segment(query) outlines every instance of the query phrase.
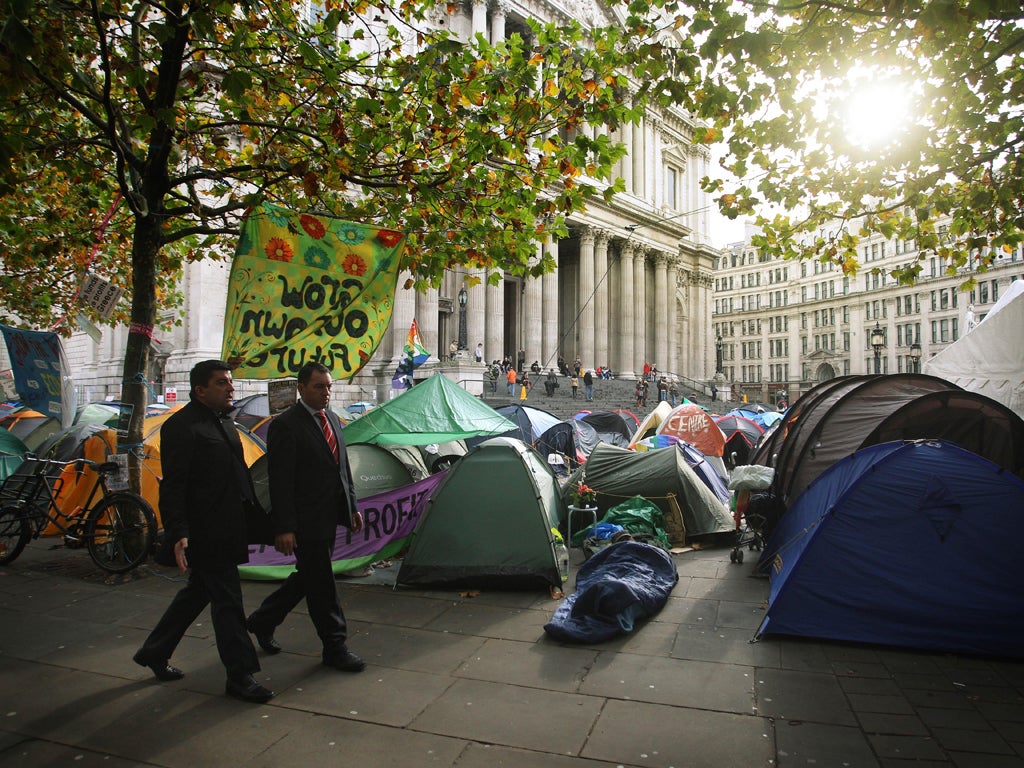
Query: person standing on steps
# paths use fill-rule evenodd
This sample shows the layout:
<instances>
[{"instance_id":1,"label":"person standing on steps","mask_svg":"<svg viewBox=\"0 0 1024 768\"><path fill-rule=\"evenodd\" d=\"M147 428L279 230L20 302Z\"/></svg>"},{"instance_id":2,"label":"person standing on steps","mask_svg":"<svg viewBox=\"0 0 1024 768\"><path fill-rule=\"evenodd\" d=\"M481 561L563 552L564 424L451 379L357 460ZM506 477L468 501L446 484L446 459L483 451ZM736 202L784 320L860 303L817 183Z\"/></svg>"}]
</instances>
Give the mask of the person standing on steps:
<instances>
[{"instance_id":1,"label":"person standing on steps","mask_svg":"<svg viewBox=\"0 0 1024 768\"><path fill-rule=\"evenodd\" d=\"M248 617L247 626L265 652L275 654L282 650L273 633L303 598L322 645L322 664L340 671L359 672L365 668L365 662L347 648L348 629L336 589L331 559L339 525L358 533L364 526L357 505L352 477L339 420L328 408L332 384L329 368L318 362L303 364L297 375L299 401L271 422L267 440L268 474L276 550L287 556L295 555L297 569Z\"/></svg>"},{"instance_id":2,"label":"person standing on steps","mask_svg":"<svg viewBox=\"0 0 1024 768\"><path fill-rule=\"evenodd\" d=\"M246 628L238 565L248 561L245 504L255 504L255 492L243 458L241 442L230 414L234 390L230 365L224 361L208 360L197 363L190 372L190 402L166 421L160 429L163 478L158 492L166 542L173 542L173 557L180 571L189 575L186 585L180 590L132 660L150 669L158 680L171 681L183 678L185 673L168 663L183 635L209 604L216 644L227 673L225 694L253 703L266 703L276 694L254 680L253 673L261 670L257 655Z\"/></svg>"}]
</instances>

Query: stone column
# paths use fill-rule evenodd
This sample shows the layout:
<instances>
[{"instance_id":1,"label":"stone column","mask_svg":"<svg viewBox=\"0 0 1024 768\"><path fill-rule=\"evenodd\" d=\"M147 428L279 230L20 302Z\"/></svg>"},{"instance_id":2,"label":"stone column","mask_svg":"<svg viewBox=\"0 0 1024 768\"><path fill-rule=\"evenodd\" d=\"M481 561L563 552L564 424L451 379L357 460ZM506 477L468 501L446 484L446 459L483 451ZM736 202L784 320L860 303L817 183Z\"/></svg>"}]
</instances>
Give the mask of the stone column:
<instances>
[{"instance_id":1,"label":"stone column","mask_svg":"<svg viewBox=\"0 0 1024 768\"><path fill-rule=\"evenodd\" d=\"M630 157L632 159L633 193L636 197L643 199L645 195L645 181L647 177L646 166L646 144L645 140L646 124L645 120L642 116L633 127L632 136L632 145L630 149Z\"/></svg>"},{"instance_id":2,"label":"stone column","mask_svg":"<svg viewBox=\"0 0 1024 768\"><path fill-rule=\"evenodd\" d=\"M653 188L650 195L652 202L656 208L662 208L666 205L665 196L665 184L664 180L665 172L663 158L663 147L665 143L665 135L662 119L654 119L652 123L652 144L651 151L653 167L652 171L653 183ZM681 210L685 210L680 206Z\"/></svg>"},{"instance_id":3,"label":"stone column","mask_svg":"<svg viewBox=\"0 0 1024 768\"><path fill-rule=\"evenodd\" d=\"M438 290L432 287L427 289L425 293L418 294L416 298L416 319L421 341L430 354L429 361L435 361L447 353L447 341L443 350L439 345L438 332Z\"/></svg>"},{"instance_id":4,"label":"stone column","mask_svg":"<svg viewBox=\"0 0 1024 768\"><path fill-rule=\"evenodd\" d=\"M395 294L395 301L389 331L389 337L385 337L388 343L387 352L390 358L385 365L393 373L404 354L404 347L412 320L415 314L417 295L413 290L409 290L399 287ZM397 284L401 286L408 280L412 279L412 273L404 270L399 276Z\"/></svg>"},{"instance_id":5,"label":"stone column","mask_svg":"<svg viewBox=\"0 0 1024 768\"><path fill-rule=\"evenodd\" d=\"M505 313L504 309L503 280L499 280L497 285L487 285L485 289L486 303L485 331L484 348L485 362L488 363L496 359L500 361L508 350L504 350L504 321ZM496 271L499 276L503 276L502 270L489 270L488 277Z\"/></svg>"},{"instance_id":6,"label":"stone column","mask_svg":"<svg viewBox=\"0 0 1024 768\"><path fill-rule=\"evenodd\" d=\"M505 40L505 23L508 10L506 2L499 1L492 4L490 31L490 41L493 46Z\"/></svg>"},{"instance_id":7,"label":"stone column","mask_svg":"<svg viewBox=\"0 0 1024 768\"><path fill-rule=\"evenodd\" d=\"M634 325L635 310L634 285L634 244L627 240L622 246L620 254L620 273L621 295L620 299L621 321L616 331L621 340L620 355L619 359L613 362L613 370L616 376L623 377L634 377L636 372L634 356L634 338L632 332Z\"/></svg>"},{"instance_id":8,"label":"stone column","mask_svg":"<svg viewBox=\"0 0 1024 768\"><path fill-rule=\"evenodd\" d=\"M638 246L634 251L633 293L634 297L634 322L633 327L634 345L633 369L637 374L642 373L644 363L648 361L647 357L646 338L646 287L645 268L646 250Z\"/></svg>"},{"instance_id":9,"label":"stone column","mask_svg":"<svg viewBox=\"0 0 1024 768\"><path fill-rule=\"evenodd\" d=\"M474 39L477 34L487 37L487 5L486 0L473 0L472 5L472 19L471 34Z\"/></svg>"},{"instance_id":10,"label":"stone column","mask_svg":"<svg viewBox=\"0 0 1024 768\"><path fill-rule=\"evenodd\" d=\"M657 169L655 165L656 139L656 128L657 119L650 115L645 115L643 136L644 148L644 171L645 181L643 198L653 206L657 198L656 180L657 174Z\"/></svg>"},{"instance_id":11,"label":"stone column","mask_svg":"<svg viewBox=\"0 0 1024 768\"><path fill-rule=\"evenodd\" d=\"M587 225L581 232L579 250L579 302L580 310L578 315L579 347L579 355L584 368L590 369L596 367L595 357L594 336L595 308L594 303L594 268L595 230Z\"/></svg>"},{"instance_id":12,"label":"stone column","mask_svg":"<svg viewBox=\"0 0 1024 768\"><path fill-rule=\"evenodd\" d=\"M627 150L627 153L620 163L621 169L621 175L624 181L625 193L632 194L634 190L634 181L633 166L635 151L633 144L633 134L634 128L633 123L626 121L621 124L621 140Z\"/></svg>"},{"instance_id":13,"label":"stone column","mask_svg":"<svg viewBox=\"0 0 1024 768\"><path fill-rule=\"evenodd\" d=\"M677 315L677 289L679 260L677 256L669 258L667 275L668 301L667 325L668 331L668 358L666 362L667 370L676 374L684 373L679 369L679 335Z\"/></svg>"},{"instance_id":14,"label":"stone column","mask_svg":"<svg viewBox=\"0 0 1024 768\"><path fill-rule=\"evenodd\" d=\"M654 254L654 315L653 320L654 342L654 361L659 371L668 371L668 345L667 330L668 300L667 267L668 257L663 251L659 251Z\"/></svg>"},{"instance_id":15,"label":"stone column","mask_svg":"<svg viewBox=\"0 0 1024 768\"><path fill-rule=\"evenodd\" d=\"M469 361L475 360L474 355L477 344L484 342L486 333L486 287L484 283L485 273L478 267L478 271L466 274L472 278L478 278L475 281L471 279L466 285L468 295L467 300L467 348Z\"/></svg>"},{"instance_id":16,"label":"stone column","mask_svg":"<svg viewBox=\"0 0 1024 768\"><path fill-rule=\"evenodd\" d=\"M526 276L525 281L523 314L524 348L526 352L526 359L525 363L527 370L534 360L540 360L542 353L542 280ZM531 265L536 263L541 257L542 244L537 243L538 254L531 259Z\"/></svg>"},{"instance_id":17,"label":"stone column","mask_svg":"<svg viewBox=\"0 0 1024 768\"><path fill-rule=\"evenodd\" d=\"M595 245L594 271L596 284L594 304L595 312L594 335L595 345L594 356L595 354L594 367L609 365L609 316L610 308L609 303L608 254L609 232L605 230L601 230L597 233Z\"/></svg>"},{"instance_id":18,"label":"stone column","mask_svg":"<svg viewBox=\"0 0 1024 768\"><path fill-rule=\"evenodd\" d=\"M545 273L542 278L542 338L543 362L549 367L555 364L559 353L558 344L558 314L559 310L558 293L558 241L549 236L545 244L548 254L555 263L554 271Z\"/></svg>"},{"instance_id":19,"label":"stone column","mask_svg":"<svg viewBox=\"0 0 1024 768\"><path fill-rule=\"evenodd\" d=\"M694 191L694 204L691 210L697 211L693 228L695 242L709 244L711 240L710 230L711 214L711 204L710 195L700 189L700 178L709 174L710 158L710 150L703 145L696 147L696 166L694 170L692 184Z\"/></svg>"}]
</instances>

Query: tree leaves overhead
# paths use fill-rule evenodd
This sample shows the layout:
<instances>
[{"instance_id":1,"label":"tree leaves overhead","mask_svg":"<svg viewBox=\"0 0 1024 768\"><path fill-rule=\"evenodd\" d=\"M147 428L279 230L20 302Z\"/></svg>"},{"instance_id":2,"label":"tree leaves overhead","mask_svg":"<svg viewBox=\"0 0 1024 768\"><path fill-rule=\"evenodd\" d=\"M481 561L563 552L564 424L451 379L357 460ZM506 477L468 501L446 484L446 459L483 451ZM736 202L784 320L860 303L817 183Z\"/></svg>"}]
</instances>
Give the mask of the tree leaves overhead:
<instances>
[{"instance_id":1,"label":"tree leaves overhead","mask_svg":"<svg viewBox=\"0 0 1024 768\"><path fill-rule=\"evenodd\" d=\"M145 2L42 3L24 0L0 4L0 111L9 130L0 136L0 249L24 254L23 271L60 254L60 286L45 309L4 299L25 321L44 325L69 309L93 228L117 193L124 197L92 268L152 304L154 286L139 282L140 273L152 271L161 292L169 292L181 261L230 255L241 214L260 199L406 230L410 234L405 262L421 283L434 282L452 265L492 266L526 274L539 240L566 232L565 220L594 194L615 191L610 169L624 149L608 139L608 130L639 114L645 93L633 105L623 99L631 70L643 70L653 82L667 71L661 52L646 43L672 20L656 22L660 0L631 16L633 27L584 30L577 24L535 24L526 40L516 32L500 43L460 39L447 30L447 8L428 2L324 2L318 19L307 17L307 3ZM149 311L135 307L129 318L147 324ZM26 207L47 213L26 219Z\"/></svg>"},{"instance_id":2,"label":"tree leaves overhead","mask_svg":"<svg viewBox=\"0 0 1024 768\"><path fill-rule=\"evenodd\" d=\"M893 3L883 0L837 3L803 2L694 3L713 26L702 49L714 63L697 110L715 122L729 141L723 164L745 182L731 189L721 180L707 179L707 190L724 192L717 199L725 215L736 217L773 206L789 213L759 220L766 232L754 242L772 254L829 259L856 273L858 236L874 233L912 240L946 258L953 272L962 265L984 271L996 253L1022 242L1023 169L1020 158L1024 112L1024 16L1020 3L1007 0L933 0L921 3ZM845 108L861 89L888 82L901 88L901 112L878 110L873 119L894 128L888 136L869 145L851 140ZM911 263L894 275L910 282L920 267ZM937 219L950 216L949 233L936 233Z\"/></svg>"}]
</instances>

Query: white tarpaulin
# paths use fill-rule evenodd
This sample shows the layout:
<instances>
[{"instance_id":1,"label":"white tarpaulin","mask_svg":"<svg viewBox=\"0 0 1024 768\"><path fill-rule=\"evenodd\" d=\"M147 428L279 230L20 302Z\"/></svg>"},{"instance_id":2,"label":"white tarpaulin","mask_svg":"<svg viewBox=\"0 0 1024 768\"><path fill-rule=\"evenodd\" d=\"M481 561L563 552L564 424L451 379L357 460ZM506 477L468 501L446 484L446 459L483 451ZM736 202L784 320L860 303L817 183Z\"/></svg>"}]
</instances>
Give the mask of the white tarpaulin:
<instances>
[{"instance_id":1,"label":"white tarpaulin","mask_svg":"<svg viewBox=\"0 0 1024 768\"><path fill-rule=\"evenodd\" d=\"M969 391L985 395L1005 405L1024 418L1024 281L1016 281L982 321L966 334L923 364L923 373L940 377L956 384Z\"/></svg>"}]
</instances>

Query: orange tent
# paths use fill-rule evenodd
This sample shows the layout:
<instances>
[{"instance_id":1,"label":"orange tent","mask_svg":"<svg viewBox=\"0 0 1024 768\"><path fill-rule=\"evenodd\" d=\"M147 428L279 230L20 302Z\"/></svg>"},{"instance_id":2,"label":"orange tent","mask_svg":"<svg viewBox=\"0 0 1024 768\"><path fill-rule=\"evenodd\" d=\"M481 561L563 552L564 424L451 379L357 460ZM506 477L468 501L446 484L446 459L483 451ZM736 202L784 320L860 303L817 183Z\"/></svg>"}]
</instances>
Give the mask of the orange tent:
<instances>
[{"instance_id":1,"label":"orange tent","mask_svg":"<svg viewBox=\"0 0 1024 768\"><path fill-rule=\"evenodd\" d=\"M715 456L720 457L724 456L725 435L707 412L699 406L691 403L684 403L673 409L658 426L657 433L676 437L692 445L706 456Z\"/></svg>"},{"instance_id":2,"label":"orange tent","mask_svg":"<svg viewBox=\"0 0 1024 768\"><path fill-rule=\"evenodd\" d=\"M146 417L143 427L142 462L140 493L153 509L157 517L158 523L162 526L159 508L159 484L162 477L162 465L160 455L160 428L172 414L171 410L154 416ZM96 479L96 473L87 467L79 471L73 465L65 468L60 477L60 486L57 497L59 507L66 514L71 514L75 508L84 505ZM117 446L116 429L106 428L85 436L72 454L61 458L67 460L80 457L99 462L107 461L109 455L115 453ZM251 467L259 457L265 454L265 445L261 440L241 427L239 431L243 448L243 455L247 465ZM45 533L53 534L60 533L51 525Z\"/></svg>"},{"instance_id":3,"label":"orange tent","mask_svg":"<svg viewBox=\"0 0 1024 768\"><path fill-rule=\"evenodd\" d=\"M142 466L140 489L141 494L153 508L162 527L159 506L159 484L163 476L160 454L160 429L165 421L172 415L173 410L145 418L143 429ZM259 457L265 454L266 450L263 442L243 428L238 429L242 444L244 460L250 468ZM110 434L115 430L107 430ZM114 434L109 437L114 440Z\"/></svg>"}]
</instances>

